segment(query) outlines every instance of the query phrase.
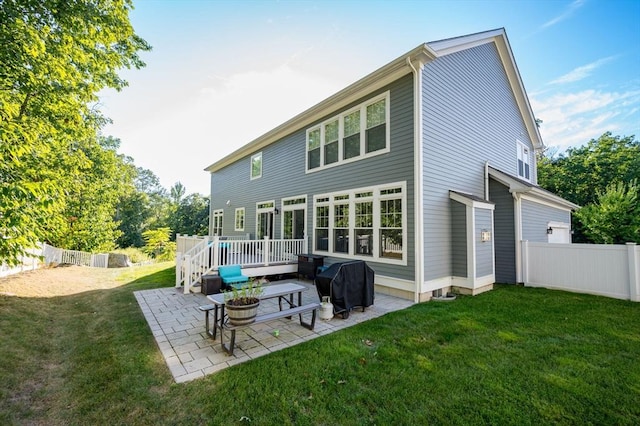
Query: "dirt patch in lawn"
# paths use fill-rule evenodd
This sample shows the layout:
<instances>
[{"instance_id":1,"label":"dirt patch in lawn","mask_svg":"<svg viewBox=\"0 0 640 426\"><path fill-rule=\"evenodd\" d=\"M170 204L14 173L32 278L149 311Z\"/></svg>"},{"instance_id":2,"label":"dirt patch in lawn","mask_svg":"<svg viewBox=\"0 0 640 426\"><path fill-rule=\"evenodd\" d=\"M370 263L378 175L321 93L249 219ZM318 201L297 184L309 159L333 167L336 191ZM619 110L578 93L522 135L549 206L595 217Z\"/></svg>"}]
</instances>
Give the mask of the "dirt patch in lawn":
<instances>
[{"instance_id":1,"label":"dirt patch in lawn","mask_svg":"<svg viewBox=\"0 0 640 426\"><path fill-rule=\"evenodd\" d=\"M113 269L95 268L70 265L61 265L61 266L45 268L20 273L0 278L0 294L22 297L53 297L73 294L100 289L113 288L123 284L116 280L116 276L120 273L121 269Z\"/></svg>"}]
</instances>

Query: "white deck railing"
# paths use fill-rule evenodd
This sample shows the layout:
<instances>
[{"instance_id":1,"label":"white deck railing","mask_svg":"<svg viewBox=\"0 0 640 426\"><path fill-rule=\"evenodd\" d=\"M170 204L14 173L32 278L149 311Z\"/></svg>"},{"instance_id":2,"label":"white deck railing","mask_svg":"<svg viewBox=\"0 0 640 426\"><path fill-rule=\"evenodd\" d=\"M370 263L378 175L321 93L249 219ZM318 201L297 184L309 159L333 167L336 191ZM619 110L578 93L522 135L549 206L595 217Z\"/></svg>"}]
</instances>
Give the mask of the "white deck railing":
<instances>
[{"instance_id":1,"label":"white deck railing","mask_svg":"<svg viewBox=\"0 0 640 426\"><path fill-rule=\"evenodd\" d=\"M216 271L220 265L231 264L239 264L242 268L297 262L297 254L306 252L306 239L296 239L272 240L268 238L261 240L234 239L214 236L215 237L203 237L202 241L195 245L185 254L177 253L176 262L176 287L184 286L184 292L189 293L192 285L200 281L202 276L212 271Z\"/></svg>"}]
</instances>

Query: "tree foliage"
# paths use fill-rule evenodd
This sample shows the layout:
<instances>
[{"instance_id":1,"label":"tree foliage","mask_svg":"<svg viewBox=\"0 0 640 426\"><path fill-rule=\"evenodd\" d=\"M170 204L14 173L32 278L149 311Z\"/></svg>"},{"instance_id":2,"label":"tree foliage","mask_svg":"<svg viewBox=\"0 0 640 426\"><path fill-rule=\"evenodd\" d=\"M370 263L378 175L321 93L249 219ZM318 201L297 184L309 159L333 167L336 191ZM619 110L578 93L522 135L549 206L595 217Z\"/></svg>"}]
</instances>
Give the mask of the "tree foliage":
<instances>
[{"instance_id":1,"label":"tree foliage","mask_svg":"<svg viewBox=\"0 0 640 426\"><path fill-rule=\"evenodd\" d=\"M0 61L2 68L0 81L0 258L14 264L19 255L38 241L49 241L69 220L63 217L70 197L74 195L70 189L80 173L93 161L86 156L89 152L97 154L90 145L96 142L98 132L105 119L93 106L101 89L108 87L119 90L127 84L116 73L122 68L140 67L144 65L138 55L139 50L149 50L148 44L135 34L127 16L133 5L130 0L83 0L63 2L51 0L3 0L0 9Z\"/></svg>"},{"instance_id":2,"label":"tree foliage","mask_svg":"<svg viewBox=\"0 0 640 426\"><path fill-rule=\"evenodd\" d=\"M209 223L209 198L198 194L190 194L181 200L177 206L175 212L172 216L172 227L176 233L191 235L207 235Z\"/></svg>"},{"instance_id":3,"label":"tree foliage","mask_svg":"<svg viewBox=\"0 0 640 426\"><path fill-rule=\"evenodd\" d=\"M627 242L633 242L640 243L640 204L638 196L638 188L635 181L627 185L621 182L610 184L604 192L597 191L597 202L586 206L575 213L584 226L583 231L588 238L595 243L604 244L623 244Z\"/></svg>"},{"instance_id":4,"label":"tree foliage","mask_svg":"<svg viewBox=\"0 0 640 426\"><path fill-rule=\"evenodd\" d=\"M613 136L609 131L596 139L592 139L584 146L568 149L565 154L557 156L544 156L538 160L538 183L543 187L583 207L574 216L574 242L617 243L632 241L640 242L637 232L637 223L634 219L633 212L638 212L637 182L640 182L640 143L633 136L627 137Z\"/></svg>"},{"instance_id":5,"label":"tree foliage","mask_svg":"<svg viewBox=\"0 0 640 426\"><path fill-rule=\"evenodd\" d=\"M145 246L143 247L143 251L154 258L161 261L172 260L175 258L176 250L176 243L170 241L171 230L167 227L152 230L148 230L143 233L143 237L145 241Z\"/></svg>"}]
</instances>

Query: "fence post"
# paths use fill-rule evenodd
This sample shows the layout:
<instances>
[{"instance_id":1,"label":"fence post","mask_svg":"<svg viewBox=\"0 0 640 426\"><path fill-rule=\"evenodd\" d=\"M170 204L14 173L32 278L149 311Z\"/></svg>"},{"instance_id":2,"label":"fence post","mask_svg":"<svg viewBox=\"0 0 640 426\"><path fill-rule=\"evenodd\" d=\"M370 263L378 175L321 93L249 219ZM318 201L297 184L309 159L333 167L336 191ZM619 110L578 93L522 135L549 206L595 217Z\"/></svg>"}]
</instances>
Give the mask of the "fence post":
<instances>
[{"instance_id":1,"label":"fence post","mask_svg":"<svg viewBox=\"0 0 640 426\"><path fill-rule=\"evenodd\" d=\"M638 257L636 253L637 249L636 243L632 243L628 242L630 243L626 243L628 255L629 281L629 299L632 301L640 302L640 265L638 265Z\"/></svg>"},{"instance_id":2,"label":"fence post","mask_svg":"<svg viewBox=\"0 0 640 426\"><path fill-rule=\"evenodd\" d=\"M264 266L269 266L270 251L269 238L270 237L266 236L264 238L264 247L263 254Z\"/></svg>"},{"instance_id":3,"label":"fence post","mask_svg":"<svg viewBox=\"0 0 640 426\"><path fill-rule=\"evenodd\" d=\"M185 273L184 274L184 294L189 294L190 292L191 280L192 276L191 269L191 256L189 255L185 255L183 260Z\"/></svg>"},{"instance_id":4,"label":"fence post","mask_svg":"<svg viewBox=\"0 0 640 426\"><path fill-rule=\"evenodd\" d=\"M182 269L182 253L177 251L176 256L176 261L175 282L175 288L180 287L182 280L182 275L181 277Z\"/></svg>"}]
</instances>

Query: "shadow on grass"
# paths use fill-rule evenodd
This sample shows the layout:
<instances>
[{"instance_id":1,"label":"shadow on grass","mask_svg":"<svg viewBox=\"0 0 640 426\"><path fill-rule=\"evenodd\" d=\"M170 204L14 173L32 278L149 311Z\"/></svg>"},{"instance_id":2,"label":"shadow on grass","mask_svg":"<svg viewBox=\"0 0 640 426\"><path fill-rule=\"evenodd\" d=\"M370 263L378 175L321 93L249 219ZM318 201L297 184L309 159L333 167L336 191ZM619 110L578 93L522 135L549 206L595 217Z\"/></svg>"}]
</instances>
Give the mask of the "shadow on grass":
<instances>
[{"instance_id":1,"label":"shadow on grass","mask_svg":"<svg viewBox=\"0 0 640 426\"><path fill-rule=\"evenodd\" d=\"M132 292L174 285L173 268L154 268L123 271L120 287L48 299L0 298L1 317L0 322L0 423L5 424L237 424L250 419L252 425L273 424L640 424L640 333L640 304L594 296L511 286L496 286L496 290L474 297L461 297L451 303L422 303L187 383L175 385Z\"/></svg>"}]
</instances>

